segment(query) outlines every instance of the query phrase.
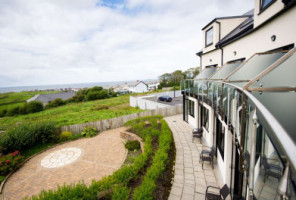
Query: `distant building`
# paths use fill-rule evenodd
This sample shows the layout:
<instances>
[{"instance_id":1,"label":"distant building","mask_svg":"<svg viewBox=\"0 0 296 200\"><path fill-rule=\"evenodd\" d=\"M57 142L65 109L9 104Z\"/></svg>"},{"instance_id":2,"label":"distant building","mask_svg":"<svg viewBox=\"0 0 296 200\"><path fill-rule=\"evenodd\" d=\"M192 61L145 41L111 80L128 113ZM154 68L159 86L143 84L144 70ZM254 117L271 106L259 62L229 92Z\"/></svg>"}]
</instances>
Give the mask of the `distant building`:
<instances>
[{"instance_id":1,"label":"distant building","mask_svg":"<svg viewBox=\"0 0 296 200\"><path fill-rule=\"evenodd\" d=\"M160 83L157 81L149 81L151 82L146 82L147 86L148 84L148 89L149 91L156 90L158 87Z\"/></svg>"},{"instance_id":2,"label":"distant building","mask_svg":"<svg viewBox=\"0 0 296 200\"><path fill-rule=\"evenodd\" d=\"M137 81L133 83L128 85L129 91L132 93L141 93L148 92L148 85L142 81L137 80Z\"/></svg>"},{"instance_id":3,"label":"distant building","mask_svg":"<svg viewBox=\"0 0 296 200\"><path fill-rule=\"evenodd\" d=\"M44 94L40 94L36 95L33 97L27 100L27 102L35 101L39 101L43 103L44 106L51 102L52 101L57 100L55 99L61 98L63 100L67 100L71 98L76 95L76 92L61 92L63 93L58 93Z\"/></svg>"}]
</instances>

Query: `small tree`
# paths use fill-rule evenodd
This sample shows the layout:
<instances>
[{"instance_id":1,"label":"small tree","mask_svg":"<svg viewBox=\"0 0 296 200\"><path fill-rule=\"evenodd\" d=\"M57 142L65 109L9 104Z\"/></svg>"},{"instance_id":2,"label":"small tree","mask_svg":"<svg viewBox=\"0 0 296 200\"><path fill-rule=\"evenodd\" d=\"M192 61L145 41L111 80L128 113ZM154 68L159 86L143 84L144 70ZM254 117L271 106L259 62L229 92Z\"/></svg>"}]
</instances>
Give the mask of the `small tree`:
<instances>
[{"instance_id":1,"label":"small tree","mask_svg":"<svg viewBox=\"0 0 296 200\"><path fill-rule=\"evenodd\" d=\"M32 101L28 103L27 106L27 112L30 113L34 113L42 111L44 108L43 104L41 103L43 102L37 101Z\"/></svg>"}]
</instances>

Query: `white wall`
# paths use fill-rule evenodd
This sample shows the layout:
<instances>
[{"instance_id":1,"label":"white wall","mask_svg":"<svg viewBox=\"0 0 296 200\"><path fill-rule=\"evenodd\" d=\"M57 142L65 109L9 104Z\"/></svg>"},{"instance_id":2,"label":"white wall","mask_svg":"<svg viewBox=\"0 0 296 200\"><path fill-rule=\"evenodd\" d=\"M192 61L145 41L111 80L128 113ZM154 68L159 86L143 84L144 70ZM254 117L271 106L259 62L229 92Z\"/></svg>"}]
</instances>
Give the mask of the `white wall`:
<instances>
[{"instance_id":1,"label":"white wall","mask_svg":"<svg viewBox=\"0 0 296 200\"><path fill-rule=\"evenodd\" d=\"M234 18L226 19L222 19L216 20L221 23L221 34L220 39L222 39L228 34L235 28L240 24L248 18L246 17L243 17L239 18Z\"/></svg>"},{"instance_id":2,"label":"white wall","mask_svg":"<svg viewBox=\"0 0 296 200\"><path fill-rule=\"evenodd\" d=\"M267 8L262 12L260 14L260 1L262 0L255 0L254 15L254 27L256 27L258 26L277 13L284 8L284 3L282 3L282 0L278 0L273 3Z\"/></svg>"},{"instance_id":3,"label":"white wall","mask_svg":"<svg viewBox=\"0 0 296 200\"><path fill-rule=\"evenodd\" d=\"M206 66L210 65L213 65L218 64L216 65L221 66L221 51L222 50L218 49L216 50L215 50L207 54L202 55L202 71Z\"/></svg>"},{"instance_id":4,"label":"white wall","mask_svg":"<svg viewBox=\"0 0 296 200\"><path fill-rule=\"evenodd\" d=\"M295 29L296 25L296 8L295 6L289 10L269 23L262 27L258 30L224 47L223 46L224 52L224 64L225 62L241 58L246 57L246 59L250 58L253 54L270 50L294 43L295 43L296 39ZM276 41L271 41L271 36L276 34ZM234 55L233 51L236 51L236 55Z\"/></svg>"}]
</instances>

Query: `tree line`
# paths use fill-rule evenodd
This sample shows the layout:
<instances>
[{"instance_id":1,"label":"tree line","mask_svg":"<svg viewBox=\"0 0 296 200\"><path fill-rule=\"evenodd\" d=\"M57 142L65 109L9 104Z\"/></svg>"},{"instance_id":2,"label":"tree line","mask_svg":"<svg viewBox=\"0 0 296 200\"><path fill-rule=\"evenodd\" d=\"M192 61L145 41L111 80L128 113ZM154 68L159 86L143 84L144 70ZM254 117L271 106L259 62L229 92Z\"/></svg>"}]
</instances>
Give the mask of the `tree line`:
<instances>
[{"instance_id":1,"label":"tree line","mask_svg":"<svg viewBox=\"0 0 296 200\"><path fill-rule=\"evenodd\" d=\"M164 88L162 87L167 87L180 86L180 84L181 80L186 79L192 79L198 75L200 71L198 70L201 68L197 67L195 68L190 68L184 71L180 70L177 70L171 73L165 73L158 77L160 83L159 88L160 89Z\"/></svg>"}]
</instances>

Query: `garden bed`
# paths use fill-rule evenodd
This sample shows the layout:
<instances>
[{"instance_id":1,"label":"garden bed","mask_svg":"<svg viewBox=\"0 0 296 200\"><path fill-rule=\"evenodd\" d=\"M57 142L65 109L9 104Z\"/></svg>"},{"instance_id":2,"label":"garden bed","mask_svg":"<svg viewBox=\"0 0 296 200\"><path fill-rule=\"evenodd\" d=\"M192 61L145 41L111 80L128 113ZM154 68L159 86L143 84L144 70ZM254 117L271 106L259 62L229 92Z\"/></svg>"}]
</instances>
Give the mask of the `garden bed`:
<instances>
[{"instance_id":1,"label":"garden bed","mask_svg":"<svg viewBox=\"0 0 296 200\"><path fill-rule=\"evenodd\" d=\"M37 196L34 196L29 199L102 199L108 199L119 200L136 199L140 200L145 199L167 199L168 197L171 186L171 181L173 174L173 166L175 158L175 149L172 134L168 126L161 116L152 116L129 121L125 124L130 127L129 131L136 134L144 140L144 152L133 158L131 163L127 163L111 175L99 181L93 181L90 187L82 183L60 186L57 190L43 191ZM130 152L129 156L135 156Z\"/></svg>"}]
</instances>

